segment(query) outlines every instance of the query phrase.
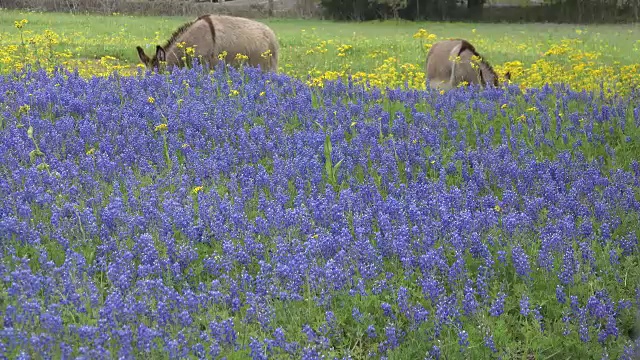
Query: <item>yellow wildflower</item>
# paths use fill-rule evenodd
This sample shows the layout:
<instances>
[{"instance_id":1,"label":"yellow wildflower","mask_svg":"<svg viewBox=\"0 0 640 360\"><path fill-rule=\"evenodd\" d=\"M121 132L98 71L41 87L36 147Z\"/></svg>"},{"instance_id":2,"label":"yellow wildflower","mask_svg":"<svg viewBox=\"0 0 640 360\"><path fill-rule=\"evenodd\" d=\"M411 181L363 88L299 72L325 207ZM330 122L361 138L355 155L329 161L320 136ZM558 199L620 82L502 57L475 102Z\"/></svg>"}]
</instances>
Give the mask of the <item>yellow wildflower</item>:
<instances>
[{"instance_id":1,"label":"yellow wildflower","mask_svg":"<svg viewBox=\"0 0 640 360\"><path fill-rule=\"evenodd\" d=\"M18 113L21 114L25 114L29 112L30 110L30 106L26 104L25 105L21 105L18 110Z\"/></svg>"},{"instance_id":2,"label":"yellow wildflower","mask_svg":"<svg viewBox=\"0 0 640 360\"><path fill-rule=\"evenodd\" d=\"M195 46L197 45L194 45L194 47L188 47L185 49L185 53L187 56L191 56L191 57L195 56Z\"/></svg>"},{"instance_id":3,"label":"yellow wildflower","mask_svg":"<svg viewBox=\"0 0 640 360\"><path fill-rule=\"evenodd\" d=\"M237 53L235 57L235 60L238 61L244 61L248 60L248 56L240 53Z\"/></svg>"},{"instance_id":4,"label":"yellow wildflower","mask_svg":"<svg viewBox=\"0 0 640 360\"><path fill-rule=\"evenodd\" d=\"M28 20L27 19L23 19L19 21L14 21L14 24L15 28L20 29L22 29L28 22Z\"/></svg>"},{"instance_id":5,"label":"yellow wildflower","mask_svg":"<svg viewBox=\"0 0 640 360\"><path fill-rule=\"evenodd\" d=\"M271 50L269 49L267 50L261 54L261 57L265 58L265 59L272 56Z\"/></svg>"}]
</instances>

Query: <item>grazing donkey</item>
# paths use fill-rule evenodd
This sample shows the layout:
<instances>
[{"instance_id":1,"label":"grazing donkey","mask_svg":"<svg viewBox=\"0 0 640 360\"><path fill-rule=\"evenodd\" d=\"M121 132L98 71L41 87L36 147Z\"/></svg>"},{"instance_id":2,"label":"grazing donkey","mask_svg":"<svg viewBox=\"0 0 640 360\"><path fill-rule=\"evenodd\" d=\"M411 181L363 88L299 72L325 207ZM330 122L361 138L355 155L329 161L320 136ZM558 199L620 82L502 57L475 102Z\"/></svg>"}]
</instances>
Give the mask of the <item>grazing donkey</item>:
<instances>
[{"instance_id":1,"label":"grazing donkey","mask_svg":"<svg viewBox=\"0 0 640 360\"><path fill-rule=\"evenodd\" d=\"M177 66L184 67L186 62L182 58L186 56L186 48L195 47L195 54L190 54L194 57L200 57L202 63L207 63L213 68L219 61L219 55L226 51L225 63L229 64L237 68L242 62L236 58L237 53L245 56L245 63L256 68L259 64L264 72L270 71L277 72L279 44L274 32L265 24L245 18L221 15L203 15L194 20L183 25L175 31L164 46L157 45L155 55L150 59L141 47L137 46L138 55L147 68L152 68L160 70L160 62L166 62L167 67Z\"/></svg>"},{"instance_id":2,"label":"grazing donkey","mask_svg":"<svg viewBox=\"0 0 640 360\"><path fill-rule=\"evenodd\" d=\"M444 90L448 90L465 81L469 84L480 84L484 87L488 84L498 87L498 76L489 63L484 60L478 53L472 44L465 40L461 39L450 39L435 43L428 52L425 67L426 79L431 88ZM481 59L478 61L472 58L474 55ZM509 71L504 77L510 79Z\"/></svg>"}]
</instances>

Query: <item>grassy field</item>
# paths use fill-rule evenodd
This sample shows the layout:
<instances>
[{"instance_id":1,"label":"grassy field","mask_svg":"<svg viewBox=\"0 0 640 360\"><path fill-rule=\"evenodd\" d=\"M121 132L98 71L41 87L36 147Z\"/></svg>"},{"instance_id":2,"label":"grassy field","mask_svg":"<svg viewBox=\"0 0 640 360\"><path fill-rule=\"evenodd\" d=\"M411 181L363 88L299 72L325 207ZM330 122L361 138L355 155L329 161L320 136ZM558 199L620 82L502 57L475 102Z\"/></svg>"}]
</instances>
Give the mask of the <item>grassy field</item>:
<instances>
[{"instance_id":1,"label":"grassy field","mask_svg":"<svg viewBox=\"0 0 640 360\"><path fill-rule=\"evenodd\" d=\"M0 11L0 245L0 358L14 359L319 359L518 359L527 360L606 359L637 360L640 353L640 92L631 91L640 79L636 26L482 25L426 23L344 23L268 20L281 38L281 74L223 69L209 74L193 69L137 76L135 45L152 46L162 41L186 19L80 16ZM471 39L500 71L512 71L516 85L497 89L459 88L446 92L414 90L424 87L421 69L425 50L439 38L458 36ZM355 84L329 80L353 74ZM358 86L363 80L394 90ZM43 69L20 70L39 59ZM58 65L79 70L78 74L56 71ZM561 86L534 88L547 82L562 82ZM406 81L413 89L397 89Z\"/></svg>"},{"instance_id":2,"label":"grassy field","mask_svg":"<svg viewBox=\"0 0 640 360\"><path fill-rule=\"evenodd\" d=\"M337 45L344 44L357 45L353 55L354 68L361 71L371 71L377 64L366 59L366 55L375 51L385 51L396 56L403 62L421 63L425 57L418 42L411 36L421 28L442 37L461 37L474 40L485 39L492 43L484 52L495 64L518 60L528 65L534 62L552 45L564 39L578 39L582 41L581 50L603 53L603 62L610 64L616 61L626 64L636 63L640 53L640 28L636 25L608 25L580 26L553 24L491 24L396 22L337 23L326 21L302 20L277 20L259 19L271 26L277 34L283 50L282 59L283 64L296 64L306 69L313 64L329 67L337 60L331 57L335 52L326 55L323 63L309 62L298 63L306 57L304 52L324 40L333 40ZM192 19L187 17L139 17L119 15L113 16L25 13L7 10L0 12L0 31L3 35L3 42L18 44L18 38L7 35L15 32L14 21L24 18L29 20L28 28L37 33L50 29L62 35L66 41L60 44L60 48L80 49L74 55L85 58L99 58L103 56L113 56L126 62L138 63L135 45L152 45L169 37L172 32L184 22ZM515 52L513 44L526 45Z\"/></svg>"},{"instance_id":3,"label":"grassy field","mask_svg":"<svg viewBox=\"0 0 640 360\"><path fill-rule=\"evenodd\" d=\"M597 89L602 81L607 87L619 91L635 86L639 83L640 29L635 25L578 26L545 24L510 25L504 24L425 23L394 22L336 23L325 21L279 20L263 20L275 29L281 45L280 65L282 72L302 78L329 79L349 74L358 76L380 86L400 86L406 81L413 87L420 87L424 82L422 71L428 46L439 38L462 37L470 40L500 73L511 71L514 82L527 86L540 86L547 82L565 82L578 88ZM31 60L50 57L73 67L80 67L88 75L116 69L122 72L132 71L139 62L134 47L138 45L151 49L155 44L163 43L178 26L189 19L178 17L89 16L83 15L24 13L2 10L0 16L0 70L8 71L23 63L25 58ZM24 57L16 48L22 40L13 22L22 19L30 21L23 28L25 38L35 39L26 51L34 55ZM427 30L421 39L413 37L421 29ZM54 32L47 39L46 30Z\"/></svg>"}]
</instances>

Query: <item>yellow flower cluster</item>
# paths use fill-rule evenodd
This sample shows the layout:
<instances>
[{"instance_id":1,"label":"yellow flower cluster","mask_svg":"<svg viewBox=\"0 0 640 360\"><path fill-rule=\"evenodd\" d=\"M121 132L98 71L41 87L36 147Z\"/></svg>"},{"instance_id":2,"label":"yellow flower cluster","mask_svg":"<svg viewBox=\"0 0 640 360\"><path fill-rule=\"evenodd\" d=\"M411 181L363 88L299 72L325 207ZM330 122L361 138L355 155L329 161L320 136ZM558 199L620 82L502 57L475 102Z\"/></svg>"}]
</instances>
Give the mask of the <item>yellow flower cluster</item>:
<instances>
[{"instance_id":1,"label":"yellow flower cluster","mask_svg":"<svg viewBox=\"0 0 640 360\"><path fill-rule=\"evenodd\" d=\"M367 84L371 87L377 87L381 88L390 87L404 87L406 83L409 88L420 89L425 89L425 75L417 64L406 63L400 64L395 57L389 57L383 61L383 64L376 68L371 72L364 72L360 71L352 73L348 73L345 71L324 71L326 72L315 71L315 76L311 72L311 76L307 83L308 85L322 87L324 82L334 80L341 78L345 79L350 75L355 84Z\"/></svg>"},{"instance_id":2,"label":"yellow flower cluster","mask_svg":"<svg viewBox=\"0 0 640 360\"><path fill-rule=\"evenodd\" d=\"M22 19L22 20L13 22L16 29L22 29L28 22L28 20L26 19Z\"/></svg>"},{"instance_id":3,"label":"yellow flower cluster","mask_svg":"<svg viewBox=\"0 0 640 360\"><path fill-rule=\"evenodd\" d=\"M337 56L341 57L345 57L349 51L353 48L351 45L347 45L343 44L337 48L338 52Z\"/></svg>"},{"instance_id":4,"label":"yellow flower cluster","mask_svg":"<svg viewBox=\"0 0 640 360\"><path fill-rule=\"evenodd\" d=\"M435 34L431 34L426 31L426 30L421 28L418 32L416 32L413 36L414 39L420 39L429 41L433 41L437 40L437 36Z\"/></svg>"},{"instance_id":5,"label":"yellow flower cluster","mask_svg":"<svg viewBox=\"0 0 640 360\"><path fill-rule=\"evenodd\" d=\"M59 34L54 31L47 29L40 33L35 33L27 29L28 20L24 19L13 23L19 33L21 41L17 44L13 43L6 44L0 41L0 73L7 73L13 71L19 71L28 66L36 65L48 71L52 71L57 65L69 69L77 69L81 76L107 76L116 71L125 74L134 75L136 67L129 64L123 64L113 56L105 56L98 59L81 59L74 52L82 49L71 49L65 46L71 43L69 36L75 37L79 34L73 34L66 36ZM0 39L10 39L15 38L15 34L0 34Z\"/></svg>"},{"instance_id":6,"label":"yellow flower cluster","mask_svg":"<svg viewBox=\"0 0 640 360\"><path fill-rule=\"evenodd\" d=\"M327 45L333 43L333 40L322 40L318 45L307 50L306 53L308 55L316 53L321 54L327 53L328 49L327 50Z\"/></svg>"}]
</instances>

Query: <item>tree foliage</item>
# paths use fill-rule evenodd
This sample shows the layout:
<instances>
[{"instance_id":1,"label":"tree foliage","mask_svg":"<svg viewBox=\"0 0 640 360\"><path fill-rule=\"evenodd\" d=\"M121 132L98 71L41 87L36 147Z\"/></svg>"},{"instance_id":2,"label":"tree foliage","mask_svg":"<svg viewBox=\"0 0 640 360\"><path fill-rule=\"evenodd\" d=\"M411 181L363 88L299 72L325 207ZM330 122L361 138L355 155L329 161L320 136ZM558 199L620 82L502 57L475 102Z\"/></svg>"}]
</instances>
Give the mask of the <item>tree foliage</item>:
<instances>
[{"instance_id":1,"label":"tree foliage","mask_svg":"<svg viewBox=\"0 0 640 360\"><path fill-rule=\"evenodd\" d=\"M544 0L536 2L529 0L525 0L523 4L504 4L495 0L489 5L486 0L320 0L325 16L337 20L357 20L361 21L378 19L399 18L410 20L475 21L540 22L609 23L640 21L640 0Z\"/></svg>"}]
</instances>

